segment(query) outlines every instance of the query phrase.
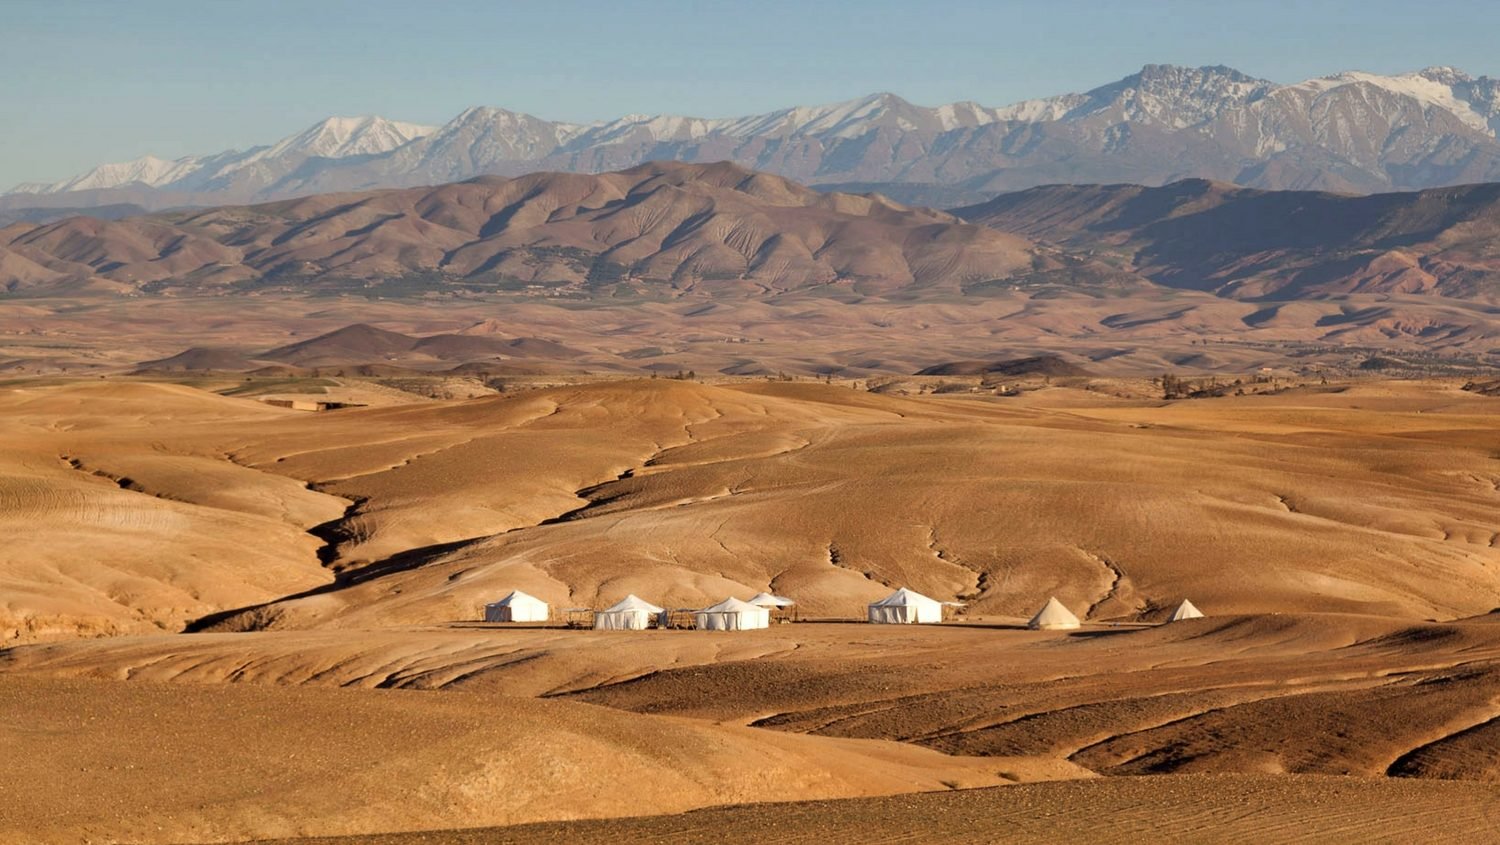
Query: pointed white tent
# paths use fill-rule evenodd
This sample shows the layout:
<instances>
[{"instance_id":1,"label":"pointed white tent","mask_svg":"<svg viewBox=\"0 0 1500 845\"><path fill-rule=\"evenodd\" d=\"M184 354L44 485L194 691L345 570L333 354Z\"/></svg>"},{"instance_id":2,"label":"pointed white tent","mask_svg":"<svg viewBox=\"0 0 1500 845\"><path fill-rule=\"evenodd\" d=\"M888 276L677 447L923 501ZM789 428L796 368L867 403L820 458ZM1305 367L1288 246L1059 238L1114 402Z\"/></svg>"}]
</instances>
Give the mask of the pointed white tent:
<instances>
[{"instance_id":1,"label":"pointed white tent","mask_svg":"<svg viewBox=\"0 0 1500 845\"><path fill-rule=\"evenodd\" d=\"M942 619L942 603L905 588L902 588L885 598L868 605L868 621L872 623L900 624L905 623L940 623Z\"/></svg>"},{"instance_id":2,"label":"pointed white tent","mask_svg":"<svg viewBox=\"0 0 1500 845\"><path fill-rule=\"evenodd\" d=\"M797 603L793 600L785 597L773 595L766 592L761 592L749 599L748 603L757 606L771 608L783 608L792 606Z\"/></svg>"},{"instance_id":3,"label":"pointed white tent","mask_svg":"<svg viewBox=\"0 0 1500 845\"><path fill-rule=\"evenodd\" d=\"M1184 599L1173 612L1167 620L1169 622L1175 622L1188 619L1203 618L1204 614L1192 604L1190 600Z\"/></svg>"},{"instance_id":4,"label":"pointed white tent","mask_svg":"<svg viewBox=\"0 0 1500 845\"><path fill-rule=\"evenodd\" d=\"M500 600L485 605L484 618L486 622L537 622L546 621L550 615L548 603L518 590L512 592Z\"/></svg>"},{"instance_id":5,"label":"pointed white tent","mask_svg":"<svg viewBox=\"0 0 1500 845\"><path fill-rule=\"evenodd\" d=\"M719 603L693 613L695 627L704 630L741 630L765 628L769 627L770 609L731 597Z\"/></svg>"},{"instance_id":6,"label":"pointed white tent","mask_svg":"<svg viewBox=\"0 0 1500 845\"><path fill-rule=\"evenodd\" d=\"M1076 629L1080 627L1080 620L1054 597L1050 597L1048 601L1040 611L1029 621L1027 627L1034 630L1063 630Z\"/></svg>"},{"instance_id":7,"label":"pointed white tent","mask_svg":"<svg viewBox=\"0 0 1500 845\"><path fill-rule=\"evenodd\" d=\"M602 630L642 630L648 627L651 620L664 612L662 608L645 601L630 593L625 599L602 611L594 612L594 628Z\"/></svg>"}]
</instances>

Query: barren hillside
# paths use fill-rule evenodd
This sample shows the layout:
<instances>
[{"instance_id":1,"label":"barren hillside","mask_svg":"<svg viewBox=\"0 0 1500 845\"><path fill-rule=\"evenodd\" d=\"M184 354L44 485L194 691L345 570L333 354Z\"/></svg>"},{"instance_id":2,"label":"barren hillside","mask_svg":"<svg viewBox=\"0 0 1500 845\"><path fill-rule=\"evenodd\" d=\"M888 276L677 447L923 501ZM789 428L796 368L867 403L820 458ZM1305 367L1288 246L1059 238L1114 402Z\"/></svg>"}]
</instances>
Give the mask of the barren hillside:
<instances>
[{"instance_id":1,"label":"barren hillside","mask_svg":"<svg viewBox=\"0 0 1500 845\"><path fill-rule=\"evenodd\" d=\"M1354 293L1399 294L1427 293L1492 302L1500 301L1500 254L1493 245L1500 226L1500 185L1486 184L1362 196L1306 191L1262 191L1202 180L1188 180L1153 189L1134 185L1046 186L998 197L986 203L957 210L962 218L1096 255L1113 254L1130 269L1166 286L1210 291L1237 299L1279 301L1328 298ZM1247 319L1247 324L1274 318L1274 309Z\"/></svg>"},{"instance_id":2,"label":"barren hillside","mask_svg":"<svg viewBox=\"0 0 1500 845\"><path fill-rule=\"evenodd\" d=\"M1048 262L1025 239L964 223L944 213L905 207L880 197L819 193L790 181L726 164L655 163L603 175L538 173L516 178L488 177L436 187L325 195L259 206L233 207L115 220L76 217L45 224L16 223L0 231L0 289L29 294L78 289L105 292L187 293L380 288L389 292L526 290L528 286L605 297L703 289L722 295L763 295L823 285L848 295L876 295L908 290L957 291L966 285L1003 278Z\"/></svg>"},{"instance_id":3,"label":"barren hillside","mask_svg":"<svg viewBox=\"0 0 1500 845\"><path fill-rule=\"evenodd\" d=\"M560 606L611 602L632 591L678 607L765 589L796 594L813 615L857 615L862 603L903 585L970 604L972 613L1020 616L1051 593L1090 619L1149 619L1186 594L1226 612L1359 611L1422 619L1472 615L1500 605L1495 536L1494 399L1451 387L1376 384L1162 405L1055 387L1017 399L883 396L841 387L769 383L720 387L650 380L581 385L459 402L422 402L313 415L177 387L101 384L14 390L0 396L0 411L17 434L5 456L13 479L4 518L28 529L4 554L11 636L166 626L245 606L257 608L216 621L232 627L378 626L471 619L493 594L520 587ZM344 573L337 585L320 561Z\"/></svg>"}]
</instances>

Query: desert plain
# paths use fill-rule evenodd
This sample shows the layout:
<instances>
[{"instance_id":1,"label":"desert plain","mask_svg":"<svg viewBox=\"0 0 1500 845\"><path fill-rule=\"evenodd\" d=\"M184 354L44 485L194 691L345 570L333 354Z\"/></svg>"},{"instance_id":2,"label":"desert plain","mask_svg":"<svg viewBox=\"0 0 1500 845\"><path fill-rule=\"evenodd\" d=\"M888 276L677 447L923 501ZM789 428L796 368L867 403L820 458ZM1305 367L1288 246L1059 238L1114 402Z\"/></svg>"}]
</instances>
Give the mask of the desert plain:
<instances>
[{"instance_id":1,"label":"desert plain","mask_svg":"<svg viewBox=\"0 0 1500 845\"><path fill-rule=\"evenodd\" d=\"M0 699L0 740L11 775L0 782L0 842L370 841L396 843L587 841L625 836L652 841L1053 841L1064 836L1168 836L1180 841L1488 841L1500 831L1500 552L1500 400L1462 379L1296 378L1215 397L1166 401L1148 378L1021 376L1002 389L990 379L565 378L502 385L470 398L431 398L356 377L330 380L360 406L311 413L265 403L235 374L22 378L0 387ZM482 605L518 588L563 608L601 608L632 592L670 609L765 591L795 597L800 621L757 631L603 631L482 623ZM863 606L902 585L963 608L943 625L866 625ZM1085 620L1078 631L1028 631L1023 623L1051 595ZM1184 597L1208 616L1162 624Z\"/></svg>"}]
</instances>

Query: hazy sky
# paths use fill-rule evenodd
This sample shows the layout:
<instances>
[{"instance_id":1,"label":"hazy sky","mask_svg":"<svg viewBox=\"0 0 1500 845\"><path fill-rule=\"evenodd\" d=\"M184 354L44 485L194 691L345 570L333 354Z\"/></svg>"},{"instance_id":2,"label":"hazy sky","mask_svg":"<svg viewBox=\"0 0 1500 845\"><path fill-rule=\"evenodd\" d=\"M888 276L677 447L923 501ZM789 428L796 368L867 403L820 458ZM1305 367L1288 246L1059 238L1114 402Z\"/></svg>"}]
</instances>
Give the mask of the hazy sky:
<instances>
[{"instance_id":1,"label":"hazy sky","mask_svg":"<svg viewBox=\"0 0 1500 845\"><path fill-rule=\"evenodd\" d=\"M760 0L713 2L547 0L543 2L403 2L326 0L231 2L0 0L0 191L19 181L53 181L98 164L151 153L168 158L272 142L329 115L375 114L437 124L471 105L496 105L554 119L589 121L634 112L727 116L891 91L923 106L966 99L992 105L1094 87L1127 75L1146 63L1223 64L1282 83L1352 68L1391 73L1446 63L1479 75L1500 73L1494 0L1303 0L1164 0L989 2Z\"/></svg>"}]
</instances>

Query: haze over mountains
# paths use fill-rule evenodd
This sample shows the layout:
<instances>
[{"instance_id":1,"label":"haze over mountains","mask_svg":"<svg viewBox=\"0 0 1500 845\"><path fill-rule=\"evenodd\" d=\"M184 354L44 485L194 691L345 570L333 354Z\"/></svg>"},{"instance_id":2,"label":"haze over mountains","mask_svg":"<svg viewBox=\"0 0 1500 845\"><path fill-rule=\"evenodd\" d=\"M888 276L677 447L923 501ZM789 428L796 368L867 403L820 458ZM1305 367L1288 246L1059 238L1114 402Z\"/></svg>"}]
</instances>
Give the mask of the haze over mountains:
<instances>
[{"instance_id":1,"label":"haze over mountains","mask_svg":"<svg viewBox=\"0 0 1500 845\"><path fill-rule=\"evenodd\" d=\"M1147 65L1142 71L1085 93L1066 94L994 108L963 101L928 109L886 92L827 106L789 108L761 115L718 119L638 114L581 126L490 107L470 108L438 128L372 117L330 119L272 145L168 161L153 157L102 166L55 184L22 184L0 200L0 209L135 203L154 208L263 201L327 192L437 184L486 175L515 175L542 170L602 173L653 160L728 161L813 184L877 189L899 199L944 206L982 201L997 193L1051 183L1128 182L1155 185L1186 178L1205 178L1270 189L1309 188L1357 193L1500 180L1500 80L1441 67L1393 76L1350 71L1288 85L1258 79L1229 68Z\"/></svg>"}]
</instances>

